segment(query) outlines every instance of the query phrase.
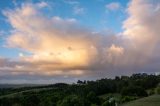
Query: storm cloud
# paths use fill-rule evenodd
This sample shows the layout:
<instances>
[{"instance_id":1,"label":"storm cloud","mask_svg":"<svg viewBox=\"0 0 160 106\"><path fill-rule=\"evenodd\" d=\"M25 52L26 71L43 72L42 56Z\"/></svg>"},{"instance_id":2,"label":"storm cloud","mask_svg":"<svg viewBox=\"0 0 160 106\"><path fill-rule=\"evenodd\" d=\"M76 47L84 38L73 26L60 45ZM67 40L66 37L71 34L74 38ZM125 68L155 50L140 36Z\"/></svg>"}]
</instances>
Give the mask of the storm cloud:
<instances>
[{"instance_id":1,"label":"storm cloud","mask_svg":"<svg viewBox=\"0 0 160 106\"><path fill-rule=\"evenodd\" d=\"M37 79L45 77L65 77L67 78L84 77L88 78L105 77L105 76L112 77L116 75L129 74L137 72L157 72L160 64L160 55L158 54L159 50L160 30L159 31L160 25L160 10L159 8L160 2L156 3L148 0L132 0L129 4L127 10L128 17L123 23L123 30L120 34L108 33L103 33L101 32L97 33L93 30L80 25L79 24L76 19L70 18L65 19L57 16L50 17L46 17L44 13L40 12L42 8L46 8L47 4L43 5L40 3L35 4L29 3L24 4L20 7L18 7L13 10L7 10L3 11L4 15L7 17L8 21L12 27L11 33L6 39L6 47L11 48L17 48L23 51L29 53L27 54L20 53L20 56L15 59L10 59L0 58L0 77L5 75L10 76L16 76L15 80L19 76L35 76Z\"/></svg>"}]
</instances>

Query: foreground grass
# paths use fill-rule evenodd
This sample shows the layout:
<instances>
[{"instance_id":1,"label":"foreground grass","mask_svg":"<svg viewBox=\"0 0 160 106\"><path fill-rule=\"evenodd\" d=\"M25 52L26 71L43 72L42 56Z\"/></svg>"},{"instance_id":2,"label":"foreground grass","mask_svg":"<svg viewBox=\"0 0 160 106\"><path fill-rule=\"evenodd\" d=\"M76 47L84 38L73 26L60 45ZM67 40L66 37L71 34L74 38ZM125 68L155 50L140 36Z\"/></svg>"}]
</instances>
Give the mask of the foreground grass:
<instances>
[{"instance_id":1,"label":"foreground grass","mask_svg":"<svg viewBox=\"0 0 160 106\"><path fill-rule=\"evenodd\" d=\"M133 101L130 102L122 105L120 106L160 106L160 95L154 95L152 96L151 96L140 99Z\"/></svg>"}]
</instances>

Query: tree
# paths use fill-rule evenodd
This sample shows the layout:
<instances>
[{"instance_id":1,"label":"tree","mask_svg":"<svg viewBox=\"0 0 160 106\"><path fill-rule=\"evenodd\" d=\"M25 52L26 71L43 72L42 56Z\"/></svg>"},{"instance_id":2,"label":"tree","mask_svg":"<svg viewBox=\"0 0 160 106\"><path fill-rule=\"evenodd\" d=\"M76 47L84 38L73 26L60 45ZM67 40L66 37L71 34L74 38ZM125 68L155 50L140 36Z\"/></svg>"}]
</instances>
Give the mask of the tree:
<instances>
[{"instance_id":1,"label":"tree","mask_svg":"<svg viewBox=\"0 0 160 106\"><path fill-rule=\"evenodd\" d=\"M78 79L77 84L84 84L84 82L80 80L79 81Z\"/></svg>"},{"instance_id":2,"label":"tree","mask_svg":"<svg viewBox=\"0 0 160 106\"><path fill-rule=\"evenodd\" d=\"M102 105L103 106L110 106L110 105L109 101L105 101Z\"/></svg>"},{"instance_id":3,"label":"tree","mask_svg":"<svg viewBox=\"0 0 160 106\"><path fill-rule=\"evenodd\" d=\"M39 106L40 101L39 97L35 94L28 94L30 95L26 95L23 100L23 106Z\"/></svg>"},{"instance_id":4,"label":"tree","mask_svg":"<svg viewBox=\"0 0 160 106\"><path fill-rule=\"evenodd\" d=\"M130 86L128 87L124 87L121 92L122 95L127 96L138 96L142 97L147 96L147 92L145 91L146 90L141 87L137 86Z\"/></svg>"},{"instance_id":5,"label":"tree","mask_svg":"<svg viewBox=\"0 0 160 106\"><path fill-rule=\"evenodd\" d=\"M93 103L98 104L99 103L99 99L93 91L90 91L87 95L87 100L91 103Z\"/></svg>"},{"instance_id":6,"label":"tree","mask_svg":"<svg viewBox=\"0 0 160 106\"><path fill-rule=\"evenodd\" d=\"M58 106L85 106L81 98L76 95L71 95L66 97L61 101L59 101Z\"/></svg>"},{"instance_id":7,"label":"tree","mask_svg":"<svg viewBox=\"0 0 160 106\"><path fill-rule=\"evenodd\" d=\"M156 93L159 94L160 94L160 89L159 85L156 89Z\"/></svg>"}]
</instances>

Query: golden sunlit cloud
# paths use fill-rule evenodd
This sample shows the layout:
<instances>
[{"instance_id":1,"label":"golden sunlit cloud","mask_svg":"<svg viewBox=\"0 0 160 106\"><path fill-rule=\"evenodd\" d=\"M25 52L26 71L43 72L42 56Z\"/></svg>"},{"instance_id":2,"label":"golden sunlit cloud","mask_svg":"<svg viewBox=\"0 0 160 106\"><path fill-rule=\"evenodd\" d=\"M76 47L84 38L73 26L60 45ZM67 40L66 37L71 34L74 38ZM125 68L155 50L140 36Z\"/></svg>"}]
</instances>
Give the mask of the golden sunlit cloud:
<instances>
[{"instance_id":1,"label":"golden sunlit cloud","mask_svg":"<svg viewBox=\"0 0 160 106\"><path fill-rule=\"evenodd\" d=\"M92 58L92 54L95 54L96 50L96 49L92 47L95 45L94 38L89 37L91 33L87 31L79 29L73 28L76 27L74 24L76 21L73 19L68 19L64 20L59 17L54 17L49 20L41 14L38 10L40 9L39 7L35 7L34 8L32 4L27 4L22 6L22 8L18 8L15 10L5 11L4 13L8 18L9 22L10 22L14 29L14 32L8 37L7 42L7 46L10 47L15 48L19 48L32 54L33 55L27 56L25 56L21 53L19 54L21 61L26 61L24 62L32 63L32 65L36 65L37 62L38 66L34 66L37 68L45 71L50 70L75 68L76 70L76 67L85 67L89 65ZM42 64L38 65L41 63L42 61Z\"/></svg>"}]
</instances>

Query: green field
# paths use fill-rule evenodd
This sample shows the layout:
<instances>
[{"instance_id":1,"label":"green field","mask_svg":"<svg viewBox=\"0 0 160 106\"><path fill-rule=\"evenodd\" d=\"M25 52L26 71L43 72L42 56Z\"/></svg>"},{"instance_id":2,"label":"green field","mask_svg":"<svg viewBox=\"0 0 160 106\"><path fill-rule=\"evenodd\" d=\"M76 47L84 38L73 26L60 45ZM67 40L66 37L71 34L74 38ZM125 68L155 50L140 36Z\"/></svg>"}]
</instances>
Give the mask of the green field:
<instances>
[{"instance_id":1,"label":"green field","mask_svg":"<svg viewBox=\"0 0 160 106\"><path fill-rule=\"evenodd\" d=\"M154 96L147 97L133 101L122 105L120 106L160 106L160 95L152 95Z\"/></svg>"}]
</instances>

